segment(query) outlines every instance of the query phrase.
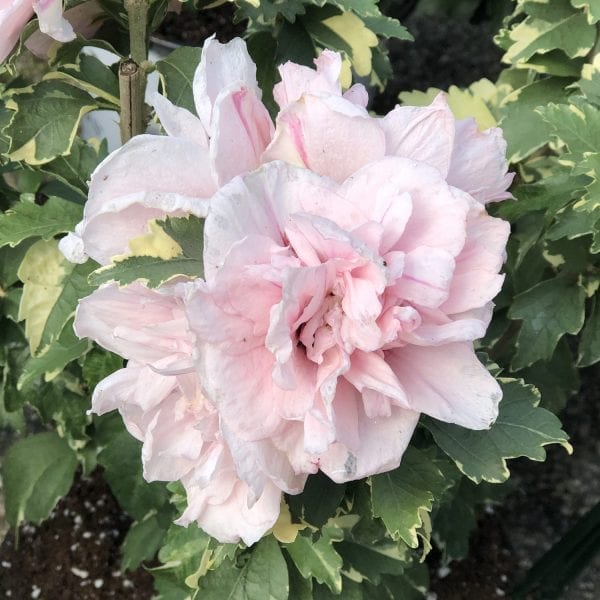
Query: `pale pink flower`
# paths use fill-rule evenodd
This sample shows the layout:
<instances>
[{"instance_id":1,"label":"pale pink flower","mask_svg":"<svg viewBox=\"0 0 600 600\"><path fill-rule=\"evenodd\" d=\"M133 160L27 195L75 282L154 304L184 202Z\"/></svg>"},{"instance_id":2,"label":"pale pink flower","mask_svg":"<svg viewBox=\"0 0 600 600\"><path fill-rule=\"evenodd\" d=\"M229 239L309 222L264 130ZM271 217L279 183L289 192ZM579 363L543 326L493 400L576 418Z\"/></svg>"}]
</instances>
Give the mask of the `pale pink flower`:
<instances>
[{"instance_id":1,"label":"pale pink flower","mask_svg":"<svg viewBox=\"0 0 600 600\"><path fill-rule=\"evenodd\" d=\"M501 394L498 384L476 358L472 341L483 336L491 315L492 301L504 279L499 273L509 230L508 223L488 216L482 205L464 192L448 185L438 169L412 159L388 157L364 166L340 184L306 169L274 162L221 188L212 200L205 227L205 280L193 283L186 303L190 326L196 334L196 362L201 384L230 433L245 442L270 439L279 447L285 446L292 464L313 473L318 467L338 483L397 467L420 413L478 430L493 424Z\"/></svg>"},{"instance_id":2,"label":"pale pink flower","mask_svg":"<svg viewBox=\"0 0 600 600\"><path fill-rule=\"evenodd\" d=\"M499 128L492 128L480 133L473 118L456 122L443 93L428 107L398 106L383 118L373 117L367 112L364 88L357 84L342 96L340 84L341 60L338 54L326 51L316 60L317 71L289 63L279 67L282 81L274 87L274 96L281 109L277 117L275 136L263 156L263 162L280 159L330 177L341 182L362 166L386 156L396 156L414 159L437 168L450 184L467 192L483 203L512 197L508 190L514 174L507 174L506 143Z\"/></svg>"},{"instance_id":3,"label":"pale pink flower","mask_svg":"<svg viewBox=\"0 0 600 600\"><path fill-rule=\"evenodd\" d=\"M93 173L83 219L77 226L74 233L61 240L61 249L72 262L84 262L89 256L101 264L109 263L112 256L127 253L129 240L146 232L148 220L190 214L205 216L209 199L219 187L237 175L256 168L260 163L260 157L272 137L273 125L268 112L260 100L261 93L256 82L256 69L241 38L224 45L211 38L205 43L200 64L196 72L193 85L197 116L156 94L154 98L154 106L167 135L139 135L106 158Z\"/></svg>"},{"instance_id":4,"label":"pale pink flower","mask_svg":"<svg viewBox=\"0 0 600 600\"><path fill-rule=\"evenodd\" d=\"M147 479L180 479L188 492L188 507L179 522L196 522L224 542L240 538L251 544L275 522L281 493L300 493L307 475L320 469L338 483L393 469L399 464L421 413L474 429L487 428L496 418L501 388L476 358L472 342L483 336L492 314L492 299L500 289L508 224L485 213L484 203L510 196L504 142L498 129L480 133L470 119L456 123L442 95L429 108L399 107L381 119L367 114L365 89L358 84L343 94L339 82L341 57L326 50L316 61L316 69L286 63L273 93L281 108L275 130L259 96L254 67L241 41L223 45L213 40L206 43L193 86L197 116L157 96L153 102L168 136L139 136L102 162L93 175L83 222L60 245L72 261L90 256L102 264L127 251L129 240L147 231L148 220L168 215L205 215L205 280L169 285L152 292L139 283L122 289L107 285L82 302L76 316L76 330L129 360L127 367L101 382L93 397L95 412L119 408L131 433L144 442L143 459Z\"/></svg>"},{"instance_id":5,"label":"pale pink flower","mask_svg":"<svg viewBox=\"0 0 600 600\"><path fill-rule=\"evenodd\" d=\"M138 283L122 288L112 285L104 286L80 302L75 321L77 335L91 338L129 361L126 367L105 378L94 390L91 410L99 415L118 408L129 432L143 443L142 458L145 479L149 481L181 481L187 492L187 508L178 522L185 525L195 520L205 531L224 542L236 542L242 539L247 545L256 542L278 519L282 491L296 494L303 488L305 476L295 474L283 454L269 441L241 444L235 439L231 448L215 409L202 393L192 366L193 339L188 330L182 302L174 286L166 286L159 291L150 290Z\"/></svg>"},{"instance_id":6,"label":"pale pink flower","mask_svg":"<svg viewBox=\"0 0 600 600\"><path fill-rule=\"evenodd\" d=\"M0 0L0 30L2 34L0 40L0 62L4 61L15 45L23 28L35 13L38 15L40 31L59 41L66 42L75 38L75 34L71 25L62 15L62 0Z\"/></svg>"}]
</instances>

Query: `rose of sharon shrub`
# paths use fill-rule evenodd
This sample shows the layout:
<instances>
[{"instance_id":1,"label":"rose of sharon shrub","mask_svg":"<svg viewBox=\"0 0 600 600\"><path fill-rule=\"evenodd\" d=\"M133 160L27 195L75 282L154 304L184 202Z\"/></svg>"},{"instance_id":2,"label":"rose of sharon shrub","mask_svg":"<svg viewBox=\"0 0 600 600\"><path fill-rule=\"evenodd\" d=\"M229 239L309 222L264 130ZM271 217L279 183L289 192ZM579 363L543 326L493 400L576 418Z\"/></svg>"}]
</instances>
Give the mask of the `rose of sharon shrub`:
<instances>
[{"instance_id":1,"label":"rose of sharon shrub","mask_svg":"<svg viewBox=\"0 0 600 600\"><path fill-rule=\"evenodd\" d=\"M206 43L194 83L197 117L159 97L154 102L168 136L138 136L106 159L93 175L84 220L61 247L71 259L84 260L87 254L103 264L127 250L130 239L147 231L149 220L165 215L206 214L204 248L205 280L172 282L152 291L138 283L127 287L105 286L80 303L75 329L129 360L127 367L100 384L93 397L93 411L120 410L130 431L142 442L146 478L183 481L189 496L182 523L194 520L220 540L253 542L276 521L281 492L299 493L307 475L320 469L340 483L397 467L421 413L478 430L489 426L496 417L501 390L473 353L473 341L483 336L491 316L492 300L502 285L501 269L509 226L485 213L484 203L510 197L504 141L498 129L479 132L473 120L455 121L442 95L429 108L398 107L381 119L367 114L365 89L356 85L343 95L339 82L341 57L326 50L316 62L316 70L289 63L280 68L282 79L273 92L281 108L274 128L259 98L254 68L241 41L223 45L213 40ZM145 398L149 380L156 392Z\"/></svg>"},{"instance_id":2,"label":"rose of sharon shrub","mask_svg":"<svg viewBox=\"0 0 600 600\"><path fill-rule=\"evenodd\" d=\"M58 41L68 41L75 38L75 34L71 25L62 15L62 0L0 0L0 30L2 34L0 38L0 62L4 61L15 45L23 28L35 13L38 15L40 30Z\"/></svg>"}]
</instances>

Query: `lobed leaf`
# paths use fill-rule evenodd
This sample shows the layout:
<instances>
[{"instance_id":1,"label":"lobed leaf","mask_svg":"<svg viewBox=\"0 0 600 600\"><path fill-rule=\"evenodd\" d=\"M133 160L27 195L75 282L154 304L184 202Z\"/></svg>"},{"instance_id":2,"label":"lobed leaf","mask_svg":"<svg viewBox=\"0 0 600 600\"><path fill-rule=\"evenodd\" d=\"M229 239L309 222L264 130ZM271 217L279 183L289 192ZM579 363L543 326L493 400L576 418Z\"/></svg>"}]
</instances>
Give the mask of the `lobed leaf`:
<instances>
[{"instance_id":1,"label":"lobed leaf","mask_svg":"<svg viewBox=\"0 0 600 600\"><path fill-rule=\"evenodd\" d=\"M40 165L69 153L82 117L97 107L97 102L86 92L61 81L43 81L12 96L5 105L16 113L4 131L11 139L9 158L14 161L23 161L32 165Z\"/></svg>"},{"instance_id":2,"label":"lobed leaf","mask_svg":"<svg viewBox=\"0 0 600 600\"><path fill-rule=\"evenodd\" d=\"M120 416L116 415L115 420L107 419L103 422L115 426L115 431L110 430L102 432L106 438L104 446L98 455L98 463L104 467L104 476L121 507L136 520L142 520L149 512L159 510L168 503L168 493L163 484L156 482L149 483L144 480L140 458L141 452L141 444L130 435L124 428L120 420ZM98 442L103 438L99 437Z\"/></svg>"},{"instance_id":3,"label":"lobed leaf","mask_svg":"<svg viewBox=\"0 0 600 600\"><path fill-rule=\"evenodd\" d=\"M121 567L122 571L135 570L145 561L153 559L161 546L166 534L165 528L161 526L158 516L154 513L149 513L145 518L140 521L136 521L129 529L121 547L122 554Z\"/></svg>"},{"instance_id":4,"label":"lobed leaf","mask_svg":"<svg viewBox=\"0 0 600 600\"><path fill-rule=\"evenodd\" d=\"M579 332L584 322L585 289L578 282L569 280L564 277L556 277L541 282L516 296L508 313L511 320L523 319L517 342L517 351L510 366L514 371L528 366L539 360L547 360L551 358L558 342L565 334L575 334Z\"/></svg>"},{"instance_id":5,"label":"lobed leaf","mask_svg":"<svg viewBox=\"0 0 600 600\"><path fill-rule=\"evenodd\" d=\"M430 512L435 499L439 497L448 484L440 470L427 454L410 445L403 455L400 466L392 471L371 477L371 489L373 514L382 519L393 539L401 539L411 548L418 547L418 536L417 531L423 524L422 511Z\"/></svg>"},{"instance_id":6,"label":"lobed leaf","mask_svg":"<svg viewBox=\"0 0 600 600\"><path fill-rule=\"evenodd\" d=\"M453 424L440 422L430 418L424 419L424 424L432 434L438 446L452 458L461 472L477 484L483 481L498 483L505 481L510 475L506 462L507 459L524 456L537 461L543 461L546 457L544 446L550 444L560 444L570 453L572 449L557 417L549 411L539 407L539 393L533 386L527 385L521 380L511 379L499 379L503 390L503 399L500 404L498 418L489 430L481 431L470 430Z\"/></svg>"},{"instance_id":7,"label":"lobed leaf","mask_svg":"<svg viewBox=\"0 0 600 600\"><path fill-rule=\"evenodd\" d=\"M304 578L314 577L317 582L324 584L334 593L339 594L342 589L342 583L341 570L344 563L332 543L341 541L344 537L340 529L328 527L324 527L321 532L321 537L314 542L309 532L301 532L293 543L285 546L285 547L295 566Z\"/></svg>"},{"instance_id":8,"label":"lobed leaf","mask_svg":"<svg viewBox=\"0 0 600 600\"><path fill-rule=\"evenodd\" d=\"M204 600L221 600L225 598L232 600L287 600L289 596L289 586L287 566L277 542L272 536L265 536L252 549L244 565L240 569L230 560L225 560L218 569L213 570L199 580L198 596Z\"/></svg>"},{"instance_id":9,"label":"lobed leaf","mask_svg":"<svg viewBox=\"0 0 600 600\"><path fill-rule=\"evenodd\" d=\"M24 240L31 238L38 237L44 240L49 240L59 233L64 233L73 230L75 226L82 218L82 206L57 197L49 197L42 207L29 200L22 200L0 215L0 248L7 245L14 247Z\"/></svg>"}]
</instances>

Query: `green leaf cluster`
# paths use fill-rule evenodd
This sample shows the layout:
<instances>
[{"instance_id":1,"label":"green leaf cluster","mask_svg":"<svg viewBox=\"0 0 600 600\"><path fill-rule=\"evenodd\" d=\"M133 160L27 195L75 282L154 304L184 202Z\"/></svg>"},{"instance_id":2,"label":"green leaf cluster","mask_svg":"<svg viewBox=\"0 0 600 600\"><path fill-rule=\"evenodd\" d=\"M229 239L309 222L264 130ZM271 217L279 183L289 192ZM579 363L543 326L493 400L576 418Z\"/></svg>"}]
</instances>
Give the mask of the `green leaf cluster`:
<instances>
[{"instance_id":1,"label":"green leaf cluster","mask_svg":"<svg viewBox=\"0 0 600 600\"><path fill-rule=\"evenodd\" d=\"M382 14L378 6L378 0L294 0L290 1L270 0L251 2L244 0L235 0L237 20L248 20L247 39L250 53L257 66L259 83L266 92L265 102L270 109L275 109L271 93L272 85L278 78L276 66L290 60L300 64L312 66L313 60L323 48L339 51L352 66L356 75L370 80L372 84L382 87L391 74L391 68L385 45L378 43L378 38L393 38L411 40L412 36L398 20Z\"/></svg>"}]
</instances>

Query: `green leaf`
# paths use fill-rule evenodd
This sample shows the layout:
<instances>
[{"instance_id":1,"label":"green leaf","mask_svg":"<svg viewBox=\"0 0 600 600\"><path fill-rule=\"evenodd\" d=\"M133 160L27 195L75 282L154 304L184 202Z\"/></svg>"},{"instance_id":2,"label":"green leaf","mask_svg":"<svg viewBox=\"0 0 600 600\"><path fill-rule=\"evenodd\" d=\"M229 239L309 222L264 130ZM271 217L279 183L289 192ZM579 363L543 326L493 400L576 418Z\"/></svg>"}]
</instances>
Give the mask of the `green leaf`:
<instances>
[{"instance_id":1,"label":"green leaf","mask_svg":"<svg viewBox=\"0 0 600 600\"><path fill-rule=\"evenodd\" d=\"M107 147L105 141L97 147L90 142L87 142L78 137L76 137L68 155L58 157L50 162L44 164L40 169L43 172L50 175L85 199L88 192L88 182L93 171L97 166L107 155Z\"/></svg>"},{"instance_id":2,"label":"green leaf","mask_svg":"<svg viewBox=\"0 0 600 600\"><path fill-rule=\"evenodd\" d=\"M88 283L88 276L94 269L95 265L93 261L87 261L86 263L76 265L70 272L66 273L64 277L61 281L61 290L56 300L49 313L41 336L40 347L43 348L58 339L61 334L66 323L74 316L79 300L88 295L94 290Z\"/></svg>"},{"instance_id":3,"label":"green leaf","mask_svg":"<svg viewBox=\"0 0 600 600\"><path fill-rule=\"evenodd\" d=\"M61 380L53 383L35 387L35 394L30 394L27 401L36 409L44 423L55 427L74 449L79 449L90 439L85 432L92 419L86 412L89 408L89 396L78 394L69 389Z\"/></svg>"},{"instance_id":4,"label":"green leaf","mask_svg":"<svg viewBox=\"0 0 600 600\"><path fill-rule=\"evenodd\" d=\"M202 262L204 239L203 235L204 227L204 219L192 215L180 218L167 217L163 220L157 221L157 225L161 227L165 232L169 236L178 243L182 250L183 256Z\"/></svg>"},{"instance_id":5,"label":"green leaf","mask_svg":"<svg viewBox=\"0 0 600 600\"><path fill-rule=\"evenodd\" d=\"M47 432L34 435L19 440L9 448L4 457L1 469L4 491L6 518L10 525L15 528L23 521L39 522L48 517L58 500L68 492L72 484L77 464L76 455L66 442L53 432Z\"/></svg>"},{"instance_id":6,"label":"green leaf","mask_svg":"<svg viewBox=\"0 0 600 600\"><path fill-rule=\"evenodd\" d=\"M389 39L394 38L401 40L414 41L413 37L404 25L403 25L396 19L386 16L380 14L376 16L360 16L367 27L376 34Z\"/></svg>"},{"instance_id":7,"label":"green leaf","mask_svg":"<svg viewBox=\"0 0 600 600\"><path fill-rule=\"evenodd\" d=\"M99 349L94 349L86 355L84 360L82 369L83 373L83 377L90 390L93 390L100 381L117 370L123 368L123 358L117 355L107 351Z\"/></svg>"},{"instance_id":8,"label":"green leaf","mask_svg":"<svg viewBox=\"0 0 600 600\"><path fill-rule=\"evenodd\" d=\"M543 54L558 49L564 51L570 58L583 57L591 50L595 41L595 29L588 26L586 16L581 12L573 12L569 14L563 14L554 20L544 20L553 18L545 11L543 19L530 16L515 26L510 32L510 38L514 42L502 58L503 62L512 63L525 63L535 54Z\"/></svg>"},{"instance_id":9,"label":"green leaf","mask_svg":"<svg viewBox=\"0 0 600 600\"><path fill-rule=\"evenodd\" d=\"M584 8L586 16L589 24L593 24L597 23L600 19L600 3L596 0L570 0L573 7L578 8Z\"/></svg>"},{"instance_id":10,"label":"green leaf","mask_svg":"<svg viewBox=\"0 0 600 600\"><path fill-rule=\"evenodd\" d=\"M166 535L166 530L161 526L159 518L156 514L150 513L141 521L135 522L130 528L124 540L121 548L122 552L121 569L124 571L137 569L144 561L152 560L158 551Z\"/></svg>"},{"instance_id":11,"label":"green leaf","mask_svg":"<svg viewBox=\"0 0 600 600\"><path fill-rule=\"evenodd\" d=\"M9 151L10 147L10 139L4 132L5 128L9 125L15 113L4 106L4 104L0 104L0 156L5 155Z\"/></svg>"},{"instance_id":12,"label":"green leaf","mask_svg":"<svg viewBox=\"0 0 600 600\"><path fill-rule=\"evenodd\" d=\"M316 52L312 38L303 24L299 19L294 25L286 21L282 25L277 38L277 47L276 64L281 64L289 60L295 63L312 67L314 66L313 60L316 56Z\"/></svg>"},{"instance_id":13,"label":"green leaf","mask_svg":"<svg viewBox=\"0 0 600 600\"><path fill-rule=\"evenodd\" d=\"M104 468L104 476L121 507L136 520L142 520L150 511L159 510L168 503L168 492L163 484L156 482L148 483L143 479L141 457L141 444L130 435L124 428L117 414L116 423L112 422L118 431L108 434L107 444L98 455L98 461Z\"/></svg>"},{"instance_id":14,"label":"green leaf","mask_svg":"<svg viewBox=\"0 0 600 600\"><path fill-rule=\"evenodd\" d=\"M347 540L337 543L336 548L344 560L344 571L349 572L352 568L363 577L375 584L379 584L383 574L401 575L407 565L405 554L400 550L399 544L390 541L371 544L363 543L352 540Z\"/></svg>"},{"instance_id":15,"label":"green leaf","mask_svg":"<svg viewBox=\"0 0 600 600\"><path fill-rule=\"evenodd\" d=\"M581 70L581 78L577 83L577 85L590 102L598 104L600 103L600 55L597 53L592 62L584 64Z\"/></svg>"},{"instance_id":16,"label":"green leaf","mask_svg":"<svg viewBox=\"0 0 600 600\"><path fill-rule=\"evenodd\" d=\"M531 366L519 372L518 376L538 388L541 394L541 406L556 414L565 407L568 400L580 387L580 381L572 352L566 339L562 337L550 361L538 361Z\"/></svg>"},{"instance_id":17,"label":"green leaf","mask_svg":"<svg viewBox=\"0 0 600 600\"><path fill-rule=\"evenodd\" d=\"M53 239L47 241L39 240L29 248L19 267L17 274L24 285L20 302L18 318L25 321L25 332L33 355L38 349L48 317L61 293L63 280L73 271L74 265L66 260L59 250L57 241Z\"/></svg>"},{"instance_id":18,"label":"green leaf","mask_svg":"<svg viewBox=\"0 0 600 600\"><path fill-rule=\"evenodd\" d=\"M44 375L48 382L64 369L68 363L76 359L89 350L90 344L89 340L77 338L74 333L71 320L65 325L59 338L53 343L42 350L40 354L27 360L22 373L18 381L18 389L23 389L33 382L39 376Z\"/></svg>"},{"instance_id":19,"label":"green leaf","mask_svg":"<svg viewBox=\"0 0 600 600\"><path fill-rule=\"evenodd\" d=\"M88 93L60 81L43 81L30 88L9 98L7 107L17 112L5 132L11 139L10 158L15 161L23 161L32 165L39 165L49 162L57 157L68 154L72 145L82 117L97 107L97 103Z\"/></svg>"},{"instance_id":20,"label":"green leaf","mask_svg":"<svg viewBox=\"0 0 600 600\"><path fill-rule=\"evenodd\" d=\"M253 23L275 25L280 15L287 21L291 23L295 23L297 15L304 15L306 0L261 0L256 6L255 3L245 1L238 4L238 21L247 18Z\"/></svg>"},{"instance_id":21,"label":"green leaf","mask_svg":"<svg viewBox=\"0 0 600 600\"><path fill-rule=\"evenodd\" d=\"M545 106L550 102L558 102L565 101L568 94L566 88L572 80L554 77L539 80L516 90L505 97L500 107L502 118L499 124L502 129L508 146L507 151L510 162L515 163L526 157L549 141L551 129L548 123L543 120L542 116L534 111L537 107Z\"/></svg>"},{"instance_id":22,"label":"green leaf","mask_svg":"<svg viewBox=\"0 0 600 600\"><path fill-rule=\"evenodd\" d=\"M551 103L545 106L535 109L551 127L553 133L559 137L568 147L571 153L598 152L600 148L600 109L588 104L557 104Z\"/></svg>"},{"instance_id":23,"label":"green leaf","mask_svg":"<svg viewBox=\"0 0 600 600\"><path fill-rule=\"evenodd\" d=\"M522 380L508 379L499 379L503 392L503 399L500 404L498 418L489 430L481 431L471 430L452 424L426 418L423 423L433 435L438 446L452 458L460 470L475 483L483 481L498 483L505 481L510 475L506 462L507 459L524 456L537 461L543 461L546 455L544 445L559 443L570 453L572 449L557 417L550 412L539 407L539 393L533 386L525 385Z\"/></svg>"},{"instance_id":24,"label":"green leaf","mask_svg":"<svg viewBox=\"0 0 600 600\"><path fill-rule=\"evenodd\" d=\"M255 545L242 568L238 568L229 560L224 561L219 568L211 571L205 576L200 579L198 597L204 600L222 600L226 598L230 600L288 600L289 586L287 567L277 541L271 536L266 536Z\"/></svg>"},{"instance_id":25,"label":"green leaf","mask_svg":"<svg viewBox=\"0 0 600 600\"><path fill-rule=\"evenodd\" d=\"M257 68L257 80L259 87L263 92L262 100L265 105L273 117L277 114L278 108L273 98L273 88L278 78L277 64L276 60L277 46L277 41L269 31L260 31L250 35L246 40L248 51Z\"/></svg>"},{"instance_id":26,"label":"green leaf","mask_svg":"<svg viewBox=\"0 0 600 600\"><path fill-rule=\"evenodd\" d=\"M183 256L167 260L149 256L129 257L97 270L91 274L89 280L92 285L97 286L107 282L116 281L122 286L137 281L144 281L150 288L154 288L178 276L184 276L194 278L203 276L203 262Z\"/></svg>"},{"instance_id":27,"label":"green leaf","mask_svg":"<svg viewBox=\"0 0 600 600\"><path fill-rule=\"evenodd\" d=\"M595 224L600 218L600 203L592 202L587 202L584 200L575 203L567 207L557 215L556 221L548 230L546 234L547 239L553 241L565 238L571 240L594 233L594 228Z\"/></svg>"},{"instance_id":28,"label":"green leaf","mask_svg":"<svg viewBox=\"0 0 600 600\"><path fill-rule=\"evenodd\" d=\"M439 497L448 484L440 470L426 453L409 445L403 456L400 466L392 471L371 477L373 515L381 517L393 539L401 539L411 548L418 548L418 538L417 531L423 524L422 511L431 511L435 499Z\"/></svg>"},{"instance_id":29,"label":"green leaf","mask_svg":"<svg viewBox=\"0 0 600 600\"><path fill-rule=\"evenodd\" d=\"M529 213L541 211L545 213L546 226L548 225L553 217L558 211L569 203L571 199L582 194L585 186L590 180L585 176L573 176L570 170L560 169L559 164L553 165L551 175L545 176L543 180L530 184L518 186L513 192L518 201L497 203L498 215L513 222Z\"/></svg>"},{"instance_id":30,"label":"green leaf","mask_svg":"<svg viewBox=\"0 0 600 600\"><path fill-rule=\"evenodd\" d=\"M320 583L327 585L332 592L339 594L342 588L341 570L343 562L341 557L333 546L333 542L340 542L343 538L343 533L338 528L324 527L318 540L314 542L310 533L303 532L298 535L293 543L285 546L287 551L298 570L304 578L314 577Z\"/></svg>"},{"instance_id":31,"label":"green leaf","mask_svg":"<svg viewBox=\"0 0 600 600\"><path fill-rule=\"evenodd\" d=\"M509 317L513 320L523 319L517 342L517 351L510 368L517 370L528 366L539 360L551 358L559 340L565 333L574 334L579 332L584 322L585 291L579 283L570 281L565 278L558 277L543 281L516 296L509 311Z\"/></svg>"},{"instance_id":32,"label":"green leaf","mask_svg":"<svg viewBox=\"0 0 600 600\"><path fill-rule=\"evenodd\" d=\"M119 84L117 74L96 57L85 53L80 53L74 64L62 64L58 70L47 73L44 78L45 81L62 80L81 89L105 100L117 108L119 104Z\"/></svg>"},{"instance_id":33,"label":"green leaf","mask_svg":"<svg viewBox=\"0 0 600 600\"><path fill-rule=\"evenodd\" d=\"M32 201L22 200L0 215L0 247L8 245L14 247L27 238L38 237L48 240L60 233L72 231L82 217L82 207L71 202L55 197L50 197L41 207Z\"/></svg>"},{"instance_id":34,"label":"green leaf","mask_svg":"<svg viewBox=\"0 0 600 600\"><path fill-rule=\"evenodd\" d=\"M287 496L287 501L291 512L297 521L302 519L316 527L321 527L334 515L344 496L346 484L336 484L324 474L320 472L309 476L301 494Z\"/></svg>"},{"instance_id":35,"label":"green leaf","mask_svg":"<svg viewBox=\"0 0 600 600\"><path fill-rule=\"evenodd\" d=\"M194 570L195 570L201 554L208 546L210 542L210 537L194 523L189 526L185 527L173 524L169 527L165 541L159 553L159 559L164 563L172 563L176 562L181 564L189 560L194 561Z\"/></svg>"},{"instance_id":36,"label":"green leaf","mask_svg":"<svg viewBox=\"0 0 600 600\"><path fill-rule=\"evenodd\" d=\"M106 282L115 281L124 285L143 279L149 287L157 287L163 283L175 277L182 276L194 278L203 276L203 234L204 220L194 216L175 218L168 217L162 221L156 221L156 225L162 229L168 236L167 241L176 243L181 250L180 254L172 258L165 259L154 256L140 255L128 256L116 260L111 264L103 267L91 273L89 280L92 285L99 285Z\"/></svg>"},{"instance_id":37,"label":"green leaf","mask_svg":"<svg viewBox=\"0 0 600 600\"><path fill-rule=\"evenodd\" d=\"M20 243L14 247L6 246L0 248L0 287L6 289L14 284L18 281L18 269L31 245L34 243L34 237Z\"/></svg>"},{"instance_id":38,"label":"green leaf","mask_svg":"<svg viewBox=\"0 0 600 600\"><path fill-rule=\"evenodd\" d=\"M600 303L598 300L598 291L591 301L590 313L585 323L579 343L578 356L577 364L581 367L587 367L600 361Z\"/></svg>"},{"instance_id":39,"label":"green leaf","mask_svg":"<svg viewBox=\"0 0 600 600\"><path fill-rule=\"evenodd\" d=\"M194 75L196 68L200 61L201 52L200 48L188 47L182 47L176 49L165 58L156 62L156 68L159 74L162 84L164 95L175 105L185 108L196 115L192 88Z\"/></svg>"},{"instance_id":40,"label":"green leaf","mask_svg":"<svg viewBox=\"0 0 600 600\"><path fill-rule=\"evenodd\" d=\"M443 548L444 561L459 560L467 557L469 550L469 540L471 533L476 528L475 501L474 484L467 479L463 478L454 489L450 500L442 503L436 513L433 524L434 536L438 545Z\"/></svg>"}]
</instances>

